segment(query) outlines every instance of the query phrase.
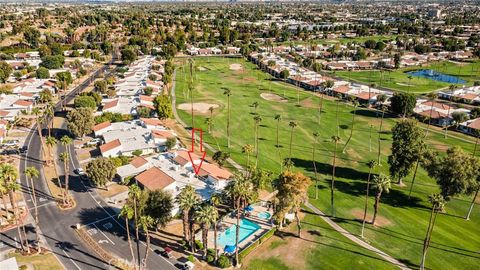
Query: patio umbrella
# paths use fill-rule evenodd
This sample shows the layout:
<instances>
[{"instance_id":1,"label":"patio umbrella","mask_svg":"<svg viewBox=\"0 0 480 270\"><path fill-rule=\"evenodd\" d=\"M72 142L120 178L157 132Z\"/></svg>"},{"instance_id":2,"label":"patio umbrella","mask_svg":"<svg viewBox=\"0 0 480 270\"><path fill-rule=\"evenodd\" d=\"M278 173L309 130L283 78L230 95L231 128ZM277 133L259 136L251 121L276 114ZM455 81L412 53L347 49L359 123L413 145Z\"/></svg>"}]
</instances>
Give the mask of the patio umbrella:
<instances>
[{"instance_id":1,"label":"patio umbrella","mask_svg":"<svg viewBox=\"0 0 480 270\"><path fill-rule=\"evenodd\" d=\"M236 248L236 246L234 245L227 245L224 247L224 251L227 253L231 253L235 252Z\"/></svg>"},{"instance_id":2,"label":"patio umbrella","mask_svg":"<svg viewBox=\"0 0 480 270\"><path fill-rule=\"evenodd\" d=\"M244 210L248 212L250 212L254 210L254 208L250 205L247 206L247 208L246 206Z\"/></svg>"}]
</instances>

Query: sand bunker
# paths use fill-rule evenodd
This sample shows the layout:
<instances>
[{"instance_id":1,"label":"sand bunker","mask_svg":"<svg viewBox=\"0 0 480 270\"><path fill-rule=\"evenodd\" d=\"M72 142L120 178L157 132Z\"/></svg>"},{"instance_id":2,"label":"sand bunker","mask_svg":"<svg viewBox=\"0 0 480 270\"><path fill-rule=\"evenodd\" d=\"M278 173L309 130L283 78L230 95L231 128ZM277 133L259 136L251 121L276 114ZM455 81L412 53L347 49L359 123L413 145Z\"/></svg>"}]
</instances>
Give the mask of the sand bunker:
<instances>
[{"instance_id":1,"label":"sand bunker","mask_svg":"<svg viewBox=\"0 0 480 270\"><path fill-rule=\"evenodd\" d=\"M230 70L239 71L237 70L242 70L243 68L241 64L231 64L230 66Z\"/></svg>"},{"instance_id":2,"label":"sand bunker","mask_svg":"<svg viewBox=\"0 0 480 270\"><path fill-rule=\"evenodd\" d=\"M209 113L209 108L212 107L215 109L219 107L219 105L218 104L204 103L193 103L193 109L195 112L204 114ZM178 105L178 109L180 109L186 111L191 111L191 109L192 107L190 103L183 103Z\"/></svg>"},{"instance_id":3,"label":"sand bunker","mask_svg":"<svg viewBox=\"0 0 480 270\"><path fill-rule=\"evenodd\" d=\"M275 94L269 93L261 93L261 97L266 100L278 102L287 102L287 99Z\"/></svg>"},{"instance_id":4,"label":"sand bunker","mask_svg":"<svg viewBox=\"0 0 480 270\"><path fill-rule=\"evenodd\" d=\"M395 84L403 86L408 86L409 87L414 85L403 83L398 83L398 82Z\"/></svg>"},{"instance_id":5,"label":"sand bunker","mask_svg":"<svg viewBox=\"0 0 480 270\"><path fill-rule=\"evenodd\" d=\"M205 67L201 66L199 66L198 69L200 71L208 71L209 69Z\"/></svg>"}]
</instances>

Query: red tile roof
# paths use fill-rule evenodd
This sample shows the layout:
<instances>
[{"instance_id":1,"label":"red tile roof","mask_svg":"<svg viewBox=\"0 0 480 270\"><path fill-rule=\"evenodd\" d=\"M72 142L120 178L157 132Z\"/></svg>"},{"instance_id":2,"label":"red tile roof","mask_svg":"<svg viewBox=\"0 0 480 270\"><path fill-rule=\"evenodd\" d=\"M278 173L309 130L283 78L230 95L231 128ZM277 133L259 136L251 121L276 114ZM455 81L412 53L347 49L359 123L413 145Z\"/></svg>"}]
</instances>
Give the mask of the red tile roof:
<instances>
[{"instance_id":1,"label":"red tile roof","mask_svg":"<svg viewBox=\"0 0 480 270\"><path fill-rule=\"evenodd\" d=\"M173 160L182 166L183 166L189 162L190 162L190 160L189 155L187 151L183 150L184 151L179 151L178 150L177 155ZM198 160L199 158L196 154L192 153L191 152L191 156L193 160Z\"/></svg>"},{"instance_id":2,"label":"red tile roof","mask_svg":"<svg viewBox=\"0 0 480 270\"><path fill-rule=\"evenodd\" d=\"M434 111L428 110L426 110L419 113L419 114L428 118L437 119L443 118L447 117L447 115L443 113L433 110Z\"/></svg>"},{"instance_id":3,"label":"red tile roof","mask_svg":"<svg viewBox=\"0 0 480 270\"><path fill-rule=\"evenodd\" d=\"M444 110L448 110L453 108L452 107L447 105L447 104L437 102L433 102L433 107L436 108ZM423 103L422 104L422 105L427 106L432 106L432 102L431 101L427 101Z\"/></svg>"},{"instance_id":4,"label":"red tile roof","mask_svg":"<svg viewBox=\"0 0 480 270\"><path fill-rule=\"evenodd\" d=\"M155 125L155 126L163 124L162 123L162 121L160 119L156 118L140 118L141 122L142 121L147 125Z\"/></svg>"},{"instance_id":5,"label":"red tile roof","mask_svg":"<svg viewBox=\"0 0 480 270\"><path fill-rule=\"evenodd\" d=\"M148 161L144 158L140 156L136 157L129 163L136 168L138 168L148 163Z\"/></svg>"},{"instance_id":6,"label":"red tile roof","mask_svg":"<svg viewBox=\"0 0 480 270\"><path fill-rule=\"evenodd\" d=\"M203 163L200 169L198 174L201 176L207 176L209 175L213 177L218 180L228 180L232 175L232 173L213 164L204 162L206 163Z\"/></svg>"},{"instance_id":7,"label":"red tile roof","mask_svg":"<svg viewBox=\"0 0 480 270\"><path fill-rule=\"evenodd\" d=\"M480 129L480 118L476 118L478 119L475 119L468 124L467 126L470 128L476 129Z\"/></svg>"},{"instance_id":8,"label":"red tile roof","mask_svg":"<svg viewBox=\"0 0 480 270\"><path fill-rule=\"evenodd\" d=\"M100 145L99 149L100 148L101 153L103 153L118 147L121 146L120 140L118 139L111 141L105 144L101 145Z\"/></svg>"},{"instance_id":9,"label":"red tile roof","mask_svg":"<svg viewBox=\"0 0 480 270\"><path fill-rule=\"evenodd\" d=\"M15 105L26 107L33 105L33 103L29 101L21 100L16 100L18 101L14 102L14 106Z\"/></svg>"},{"instance_id":10,"label":"red tile roof","mask_svg":"<svg viewBox=\"0 0 480 270\"><path fill-rule=\"evenodd\" d=\"M111 124L111 122L107 121L105 122L103 122L94 126L94 127L91 129L95 132L103 129L110 126Z\"/></svg>"},{"instance_id":11,"label":"red tile roof","mask_svg":"<svg viewBox=\"0 0 480 270\"><path fill-rule=\"evenodd\" d=\"M175 180L157 167L153 167L136 176L135 179L142 184L143 187L151 191L162 189L170 185L175 182Z\"/></svg>"},{"instance_id":12,"label":"red tile roof","mask_svg":"<svg viewBox=\"0 0 480 270\"><path fill-rule=\"evenodd\" d=\"M0 110L0 117L4 117L8 115L9 113L9 112L4 110Z\"/></svg>"},{"instance_id":13,"label":"red tile roof","mask_svg":"<svg viewBox=\"0 0 480 270\"><path fill-rule=\"evenodd\" d=\"M171 138L176 137L171 133L173 132L162 130L154 130L153 129L152 134L155 138L163 138L168 139L166 138Z\"/></svg>"},{"instance_id":14,"label":"red tile roof","mask_svg":"<svg viewBox=\"0 0 480 270\"><path fill-rule=\"evenodd\" d=\"M118 100L114 100L104 104L103 109L104 110L116 107L118 104L119 100L117 99Z\"/></svg>"},{"instance_id":15,"label":"red tile roof","mask_svg":"<svg viewBox=\"0 0 480 270\"><path fill-rule=\"evenodd\" d=\"M335 92L342 93L347 93L350 89L351 88L347 85L343 85L338 87L337 87L333 89Z\"/></svg>"}]
</instances>

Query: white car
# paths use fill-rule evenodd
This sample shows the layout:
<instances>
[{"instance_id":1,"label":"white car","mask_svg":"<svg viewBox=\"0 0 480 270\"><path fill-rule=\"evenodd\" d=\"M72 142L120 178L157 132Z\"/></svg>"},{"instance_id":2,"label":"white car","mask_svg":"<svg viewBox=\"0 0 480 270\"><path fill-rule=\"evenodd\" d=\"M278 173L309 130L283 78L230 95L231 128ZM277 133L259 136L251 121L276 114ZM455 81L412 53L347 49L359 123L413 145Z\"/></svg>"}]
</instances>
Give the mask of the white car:
<instances>
[{"instance_id":1,"label":"white car","mask_svg":"<svg viewBox=\"0 0 480 270\"><path fill-rule=\"evenodd\" d=\"M86 172L82 169L84 168L76 168L73 170L75 174L82 176L86 175Z\"/></svg>"},{"instance_id":2,"label":"white car","mask_svg":"<svg viewBox=\"0 0 480 270\"><path fill-rule=\"evenodd\" d=\"M9 147L13 147L18 145L19 141L17 140L7 140L9 141L5 141L3 144L3 146Z\"/></svg>"},{"instance_id":3,"label":"white car","mask_svg":"<svg viewBox=\"0 0 480 270\"><path fill-rule=\"evenodd\" d=\"M98 138L95 138L86 143L87 146L93 146L102 144L103 140L102 142L102 139Z\"/></svg>"}]
</instances>

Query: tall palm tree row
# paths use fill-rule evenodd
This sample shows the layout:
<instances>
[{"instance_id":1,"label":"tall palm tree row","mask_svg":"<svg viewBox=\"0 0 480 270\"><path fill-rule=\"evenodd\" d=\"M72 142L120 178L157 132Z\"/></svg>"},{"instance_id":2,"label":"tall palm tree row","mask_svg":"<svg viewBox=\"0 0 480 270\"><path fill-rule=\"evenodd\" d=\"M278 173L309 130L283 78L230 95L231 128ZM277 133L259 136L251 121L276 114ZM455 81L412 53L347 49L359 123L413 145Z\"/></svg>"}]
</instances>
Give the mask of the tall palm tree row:
<instances>
[{"instance_id":1,"label":"tall palm tree row","mask_svg":"<svg viewBox=\"0 0 480 270\"><path fill-rule=\"evenodd\" d=\"M64 165L65 178L64 179L64 191L63 202L64 206L71 206L73 202L71 200L69 192L69 165L70 161L69 148L72 142L72 140L69 136L65 135L60 139L60 140L62 144L65 148L65 152L64 152L60 154L60 158L62 161Z\"/></svg>"},{"instance_id":2,"label":"tall palm tree row","mask_svg":"<svg viewBox=\"0 0 480 270\"><path fill-rule=\"evenodd\" d=\"M132 242L131 243L129 220L131 220L132 219L134 215L134 211L132 207L128 204L125 204L122 208L119 214L119 217L123 217L125 220L125 226L127 234L127 239L129 246L130 251L132 259L132 264L134 264L135 260L135 256L134 254Z\"/></svg>"},{"instance_id":3,"label":"tall palm tree row","mask_svg":"<svg viewBox=\"0 0 480 270\"><path fill-rule=\"evenodd\" d=\"M204 257L205 259L207 255L208 243L208 232L212 225L212 224L216 225L216 220L218 220L218 212L214 205L204 203L197 208L194 213L194 219L196 223L200 224L202 231L202 236Z\"/></svg>"},{"instance_id":4,"label":"tall palm tree row","mask_svg":"<svg viewBox=\"0 0 480 270\"><path fill-rule=\"evenodd\" d=\"M40 156L44 155L43 151L42 153L44 143L44 139L42 135L42 125L44 122L43 114L42 110L39 109L41 108L36 107L32 109L32 112L35 116L36 127L38 135L40 139L41 145L40 149L41 153Z\"/></svg>"},{"instance_id":5,"label":"tall palm tree row","mask_svg":"<svg viewBox=\"0 0 480 270\"><path fill-rule=\"evenodd\" d=\"M368 176L367 178L366 191L365 200L364 213L362 223L361 236L363 239L364 235L364 231L366 220L368 205L369 191L370 187L370 183L372 171L377 164L378 163L374 160L370 160L367 164L367 165L369 168Z\"/></svg>"},{"instance_id":6,"label":"tall palm tree row","mask_svg":"<svg viewBox=\"0 0 480 270\"><path fill-rule=\"evenodd\" d=\"M281 120L281 116L282 115L278 114L273 118L277 121L276 130L276 146L278 149L279 145L279 125Z\"/></svg>"},{"instance_id":7,"label":"tall palm tree row","mask_svg":"<svg viewBox=\"0 0 480 270\"><path fill-rule=\"evenodd\" d=\"M340 137L336 136L332 136L332 142L333 142L335 146L334 149L332 165L332 174L330 192L331 212L331 216L334 217L335 217L334 197L334 192L335 186L334 188L335 180L336 160L337 156L337 152L338 144L340 141Z\"/></svg>"},{"instance_id":8,"label":"tall palm tree row","mask_svg":"<svg viewBox=\"0 0 480 270\"><path fill-rule=\"evenodd\" d=\"M255 159L256 157L255 163L255 167L257 167L258 163L258 159L259 147L258 143L259 139L258 134L258 129L259 125L262 120L263 119L259 116L257 114L254 118L254 125L255 143Z\"/></svg>"},{"instance_id":9,"label":"tall palm tree row","mask_svg":"<svg viewBox=\"0 0 480 270\"><path fill-rule=\"evenodd\" d=\"M439 194L433 194L429 196L429 201L432 205L430 217L427 229L426 237L425 238L423 244L422 258L421 259L420 268L421 270L425 269L425 264L427 251L430 245L431 236L433 231L437 216L438 213L444 211L445 204L446 202L443 196Z\"/></svg>"},{"instance_id":10,"label":"tall palm tree row","mask_svg":"<svg viewBox=\"0 0 480 270\"><path fill-rule=\"evenodd\" d=\"M142 268L140 269L147 269L147 262L150 249L150 242L151 236L150 238L149 228L153 226L154 224L154 220L151 216L147 215L141 215L140 218L139 222L141 227L145 234L146 238L145 252L144 257L142 261Z\"/></svg>"},{"instance_id":11,"label":"tall palm tree row","mask_svg":"<svg viewBox=\"0 0 480 270\"><path fill-rule=\"evenodd\" d=\"M358 101L354 100L353 103L354 107L353 111L351 127L350 132L350 134L342 150L342 153L346 153L345 152L350 141L353 135L355 122L356 110L358 105L359 105Z\"/></svg>"},{"instance_id":12,"label":"tall palm tree row","mask_svg":"<svg viewBox=\"0 0 480 270\"><path fill-rule=\"evenodd\" d=\"M181 191L176 198L177 203L182 212L182 213L184 240L189 243L189 244L193 252L195 244L193 240L193 234L192 229L193 231L192 218L192 210L198 205L200 200L195 192L195 189L190 185L186 185Z\"/></svg>"},{"instance_id":13,"label":"tall palm tree row","mask_svg":"<svg viewBox=\"0 0 480 270\"><path fill-rule=\"evenodd\" d=\"M290 121L289 124L290 129L291 127L290 134L289 151L289 157L290 161L292 157L292 151L293 135L293 131L296 126L297 128L297 123L294 121Z\"/></svg>"}]
</instances>

